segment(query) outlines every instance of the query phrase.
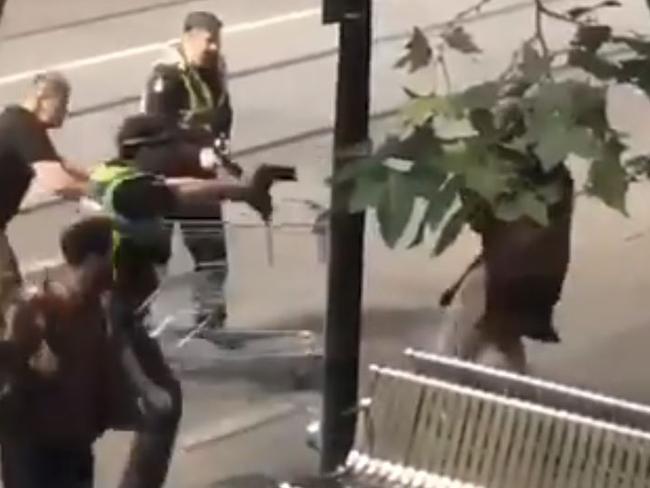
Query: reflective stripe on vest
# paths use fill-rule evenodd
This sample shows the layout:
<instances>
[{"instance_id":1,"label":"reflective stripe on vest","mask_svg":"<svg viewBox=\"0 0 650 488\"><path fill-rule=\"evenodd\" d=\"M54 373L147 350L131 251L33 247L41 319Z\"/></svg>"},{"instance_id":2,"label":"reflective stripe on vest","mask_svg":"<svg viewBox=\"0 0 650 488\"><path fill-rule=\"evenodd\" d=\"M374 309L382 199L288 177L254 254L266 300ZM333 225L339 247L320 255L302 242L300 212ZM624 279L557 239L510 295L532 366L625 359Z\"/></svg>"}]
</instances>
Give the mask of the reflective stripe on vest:
<instances>
[{"instance_id":1,"label":"reflective stripe on vest","mask_svg":"<svg viewBox=\"0 0 650 488\"><path fill-rule=\"evenodd\" d=\"M185 122L198 121L209 128L209 122L201 120L217 107L221 106L225 101L227 92L223 89L219 99L216 104L210 86L205 82L195 68L181 65L179 67L182 81L188 93L189 101L189 109L185 117Z\"/></svg>"},{"instance_id":2,"label":"reflective stripe on vest","mask_svg":"<svg viewBox=\"0 0 650 488\"><path fill-rule=\"evenodd\" d=\"M100 204L105 212L112 217L115 223L116 233L114 240L114 245L116 249L123 238L128 238L138 244L145 245L157 245L161 239L169 239L169 231L166 227L162 218L142 219L130 219L122 215L115 209L113 200L115 191L122 183L143 178L151 178L155 176L140 171L134 168L130 164L113 161L99 166L90 174L91 188L91 197Z\"/></svg>"}]
</instances>

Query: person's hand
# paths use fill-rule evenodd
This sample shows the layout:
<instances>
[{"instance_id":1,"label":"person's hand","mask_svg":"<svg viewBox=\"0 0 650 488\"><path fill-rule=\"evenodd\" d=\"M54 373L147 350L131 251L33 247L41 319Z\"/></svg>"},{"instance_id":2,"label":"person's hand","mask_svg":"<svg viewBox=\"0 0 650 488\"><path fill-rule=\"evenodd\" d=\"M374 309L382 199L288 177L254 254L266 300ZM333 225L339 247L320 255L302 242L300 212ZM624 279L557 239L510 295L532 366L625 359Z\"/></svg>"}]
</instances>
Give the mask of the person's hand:
<instances>
[{"instance_id":1,"label":"person's hand","mask_svg":"<svg viewBox=\"0 0 650 488\"><path fill-rule=\"evenodd\" d=\"M243 168L237 163L227 158L223 158L223 168L232 176L237 179L241 178L243 174Z\"/></svg>"}]
</instances>

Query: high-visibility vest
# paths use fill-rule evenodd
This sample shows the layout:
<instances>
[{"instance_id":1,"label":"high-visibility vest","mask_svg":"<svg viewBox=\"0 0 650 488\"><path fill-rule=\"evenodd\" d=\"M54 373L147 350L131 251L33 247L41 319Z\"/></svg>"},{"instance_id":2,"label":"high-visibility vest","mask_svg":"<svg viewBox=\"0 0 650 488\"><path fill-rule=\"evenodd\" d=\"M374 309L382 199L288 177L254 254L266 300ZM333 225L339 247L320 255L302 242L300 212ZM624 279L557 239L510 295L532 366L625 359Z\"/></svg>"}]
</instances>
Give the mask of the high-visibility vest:
<instances>
[{"instance_id":1,"label":"high-visibility vest","mask_svg":"<svg viewBox=\"0 0 650 488\"><path fill-rule=\"evenodd\" d=\"M153 246L157 247L168 242L171 234L171 228L166 225L162 216L158 217L142 219L131 219L119 213L115 208L113 199L116 189L125 182L140 179L156 178L156 176L140 171L127 162L117 161L111 161L97 167L90 175L90 197L100 205L103 211L114 220L113 249L115 254L125 238L138 245L145 246Z\"/></svg>"},{"instance_id":2,"label":"high-visibility vest","mask_svg":"<svg viewBox=\"0 0 650 488\"><path fill-rule=\"evenodd\" d=\"M210 123L209 116L214 110L224 104L228 95L224 86L218 100L215 100L211 89L208 84L204 81L197 70L193 67L181 64L179 64L179 71L184 85L188 94L189 104L188 111L183 115L184 122L191 124L193 123L210 129Z\"/></svg>"}]
</instances>

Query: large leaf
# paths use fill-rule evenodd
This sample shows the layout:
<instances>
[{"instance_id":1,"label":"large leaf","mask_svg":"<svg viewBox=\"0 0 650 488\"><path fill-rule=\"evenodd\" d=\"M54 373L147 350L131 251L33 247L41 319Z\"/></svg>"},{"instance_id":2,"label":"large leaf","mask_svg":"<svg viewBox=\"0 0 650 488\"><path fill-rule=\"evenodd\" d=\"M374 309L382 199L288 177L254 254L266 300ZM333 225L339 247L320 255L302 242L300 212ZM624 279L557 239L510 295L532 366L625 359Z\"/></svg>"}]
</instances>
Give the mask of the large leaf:
<instances>
[{"instance_id":1,"label":"large leaf","mask_svg":"<svg viewBox=\"0 0 650 488\"><path fill-rule=\"evenodd\" d=\"M604 138L606 133L610 130L609 122L607 116L607 88L604 86L593 86L579 82L573 89L572 105L574 118L576 123L592 129L598 138Z\"/></svg>"},{"instance_id":2,"label":"large leaf","mask_svg":"<svg viewBox=\"0 0 650 488\"><path fill-rule=\"evenodd\" d=\"M539 135L538 142L535 147L534 151L540 160L545 171L550 171L565 160L569 154L575 154L586 159L592 159L598 155L598 142L593 138L588 129L575 126L563 126L558 124L559 125L548 125L544 133Z\"/></svg>"},{"instance_id":3,"label":"large leaf","mask_svg":"<svg viewBox=\"0 0 650 488\"><path fill-rule=\"evenodd\" d=\"M521 191L516 194L503 199L499 201L495 209L495 216L499 219L508 222L513 222L527 216L539 225L548 226L548 206L541 198L531 191Z\"/></svg>"},{"instance_id":4,"label":"large leaf","mask_svg":"<svg viewBox=\"0 0 650 488\"><path fill-rule=\"evenodd\" d=\"M588 159L598 156L599 143L588 128L575 125L573 118L572 107L568 105L568 111L562 111L551 105L547 108L542 105L537 104L535 112L531 116L526 137L530 143L534 144L534 152L539 159L545 171L550 171L565 160L569 154L573 153Z\"/></svg>"},{"instance_id":5,"label":"large leaf","mask_svg":"<svg viewBox=\"0 0 650 488\"><path fill-rule=\"evenodd\" d=\"M584 24L579 26L573 39L572 44L579 46L590 52L594 53L599 50L604 43L610 40L612 32L612 28L607 25Z\"/></svg>"},{"instance_id":6,"label":"large leaf","mask_svg":"<svg viewBox=\"0 0 650 488\"><path fill-rule=\"evenodd\" d=\"M414 30L410 39L406 46L407 52L403 57L399 59L395 65L396 68L402 68L408 66L409 71L413 72L430 64L432 56L432 50L426 37L422 30L416 27Z\"/></svg>"},{"instance_id":7,"label":"large leaf","mask_svg":"<svg viewBox=\"0 0 650 488\"><path fill-rule=\"evenodd\" d=\"M381 163L392 156L398 151L401 144L400 138L394 135L389 135L382 144L370 157L364 158L350 162L336 172L331 179L333 183L339 184L351 181L363 175L370 175L377 178L384 178L387 170Z\"/></svg>"},{"instance_id":8,"label":"large leaf","mask_svg":"<svg viewBox=\"0 0 650 488\"><path fill-rule=\"evenodd\" d=\"M429 96L419 97L413 98L406 103L402 109L401 114L407 126L415 127L423 125L431 120L430 119L438 115L450 118L455 117L459 111L454 107L451 99L446 97L441 97L434 95Z\"/></svg>"},{"instance_id":9,"label":"large leaf","mask_svg":"<svg viewBox=\"0 0 650 488\"><path fill-rule=\"evenodd\" d=\"M451 178L441 186L436 189L431 189L426 196L427 202L426 210L419 225L413 240L409 245L409 249L417 246L423 242L427 226L432 233L437 230L444 217L449 211L458 197L460 189L462 185L462 179L457 176Z\"/></svg>"},{"instance_id":10,"label":"large leaf","mask_svg":"<svg viewBox=\"0 0 650 488\"><path fill-rule=\"evenodd\" d=\"M564 187L564 183L562 180L554 179L552 181L546 184L539 186L536 190L537 195L548 205L553 205L560 202L563 197Z\"/></svg>"},{"instance_id":11,"label":"large leaf","mask_svg":"<svg viewBox=\"0 0 650 488\"><path fill-rule=\"evenodd\" d=\"M646 179L650 178L650 155L638 155L625 161L624 166L629 174L636 180L642 179Z\"/></svg>"},{"instance_id":12,"label":"large leaf","mask_svg":"<svg viewBox=\"0 0 650 488\"><path fill-rule=\"evenodd\" d=\"M437 242L433 252L434 256L439 256L450 246L457 240L467 222L467 212L465 207L461 206L447 219L444 226L441 231Z\"/></svg>"},{"instance_id":13,"label":"large leaf","mask_svg":"<svg viewBox=\"0 0 650 488\"><path fill-rule=\"evenodd\" d=\"M585 49L579 49L571 49L568 55L568 65L575 67L580 68L602 81L606 81L620 76L620 69L618 65L605 59L598 55Z\"/></svg>"},{"instance_id":14,"label":"large leaf","mask_svg":"<svg viewBox=\"0 0 650 488\"><path fill-rule=\"evenodd\" d=\"M387 183L387 179L381 179L368 175L361 175L355 179L354 187L350 196L348 207L350 212L359 212L371 207L377 207L383 194L386 189Z\"/></svg>"},{"instance_id":15,"label":"large leaf","mask_svg":"<svg viewBox=\"0 0 650 488\"><path fill-rule=\"evenodd\" d=\"M572 8L567 11L567 16L574 20L577 20L584 16L594 12L598 9L606 7L619 7L623 5L617 0L605 0L597 4L590 6L580 6Z\"/></svg>"},{"instance_id":16,"label":"large leaf","mask_svg":"<svg viewBox=\"0 0 650 488\"><path fill-rule=\"evenodd\" d=\"M461 26L457 26L452 29L443 33L442 37L446 44L450 47L465 54L473 54L482 52L480 48L475 43L472 36Z\"/></svg>"},{"instance_id":17,"label":"large leaf","mask_svg":"<svg viewBox=\"0 0 650 488\"><path fill-rule=\"evenodd\" d=\"M421 221L418 226L416 233L413 239L407 247L410 249L414 248L420 245L424 240L426 233L426 229L427 223L426 218L423 217Z\"/></svg>"},{"instance_id":18,"label":"large leaf","mask_svg":"<svg viewBox=\"0 0 650 488\"><path fill-rule=\"evenodd\" d=\"M650 96L650 62L644 58L632 58L620 62L620 70L618 74L617 81L622 82L632 83L645 92L647 96Z\"/></svg>"},{"instance_id":19,"label":"large leaf","mask_svg":"<svg viewBox=\"0 0 650 488\"><path fill-rule=\"evenodd\" d=\"M522 59L520 67L523 76L527 81L536 82L550 72L552 60L539 53L530 42L526 42L522 48Z\"/></svg>"},{"instance_id":20,"label":"large leaf","mask_svg":"<svg viewBox=\"0 0 650 488\"><path fill-rule=\"evenodd\" d=\"M646 39L640 37L620 36L615 36L611 39L615 42L624 44L630 49L641 55L646 57L650 57L650 41Z\"/></svg>"},{"instance_id":21,"label":"large leaf","mask_svg":"<svg viewBox=\"0 0 650 488\"><path fill-rule=\"evenodd\" d=\"M496 104L501 85L496 82L486 82L469 87L462 93L456 97L456 99L459 105L469 110L476 109L490 109Z\"/></svg>"},{"instance_id":22,"label":"large leaf","mask_svg":"<svg viewBox=\"0 0 650 488\"><path fill-rule=\"evenodd\" d=\"M510 183L514 175L507 161L496 157L489 153L477 154L474 160L476 164L468 165L463 173L465 180L465 185L468 189L472 190L489 202L493 202L501 195L510 191Z\"/></svg>"},{"instance_id":23,"label":"large leaf","mask_svg":"<svg viewBox=\"0 0 650 488\"><path fill-rule=\"evenodd\" d=\"M624 147L616 140L610 140L604 152L604 157L593 162L590 169L587 189L589 194L601 199L605 204L627 215L626 204L626 197L629 184L627 174L621 163L620 157Z\"/></svg>"},{"instance_id":24,"label":"large leaf","mask_svg":"<svg viewBox=\"0 0 650 488\"><path fill-rule=\"evenodd\" d=\"M498 134L496 129L494 117L491 111L487 109L474 109L469 112L469 118L473 128L485 139L494 140Z\"/></svg>"},{"instance_id":25,"label":"large leaf","mask_svg":"<svg viewBox=\"0 0 650 488\"><path fill-rule=\"evenodd\" d=\"M441 187L437 190L430 193L427 198L429 203L427 211L424 219L433 233L437 230L444 217L448 212L454 203L458 195L462 184L462 180L458 175L451 178Z\"/></svg>"},{"instance_id":26,"label":"large leaf","mask_svg":"<svg viewBox=\"0 0 650 488\"><path fill-rule=\"evenodd\" d=\"M389 247L394 247L406 228L413 210L415 197L409 185L408 178L401 173L397 172L391 172L389 176L385 190L377 207L377 216L379 221L381 234L384 240Z\"/></svg>"}]
</instances>

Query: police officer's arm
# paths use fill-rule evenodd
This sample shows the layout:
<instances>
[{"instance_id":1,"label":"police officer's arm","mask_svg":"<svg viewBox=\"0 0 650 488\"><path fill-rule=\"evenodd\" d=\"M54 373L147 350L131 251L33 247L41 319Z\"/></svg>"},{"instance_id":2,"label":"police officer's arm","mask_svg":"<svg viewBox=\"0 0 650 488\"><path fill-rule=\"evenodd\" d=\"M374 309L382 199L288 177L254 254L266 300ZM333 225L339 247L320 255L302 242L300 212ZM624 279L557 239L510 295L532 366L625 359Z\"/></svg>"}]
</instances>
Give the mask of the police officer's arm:
<instances>
[{"instance_id":1,"label":"police officer's arm","mask_svg":"<svg viewBox=\"0 0 650 488\"><path fill-rule=\"evenodd\" d=\"M270 215L272 210L268 169L260 168L256 172L248 184L230 184L215 180L205 180L188 177L176 178L142 178L122 183L113 192L113 205L118 213L128 218L150 218L154 216L176 215L180 216L213 213L217 215L220 211L220 202L225 200L246 202L266 220Z\"/></svg>"},{"instance_id":2,"label":"police officer's arm","mask_svg":"<svg viewBox=\"0 0 650 488\"><path fill-rule=\"evenodd\" d=\"M198 211L219 211L220 202L226 200L246 203L258 212L264 220L268 219L272 210L271 199L268 187L263 186L259 177L254 176L249 184L234 184L224 183L218 180L203 180L191 178L174 178L166 180L166 184L174 193L177 203L177 213L190 215Z\"/></svg>"}]
</instances>

